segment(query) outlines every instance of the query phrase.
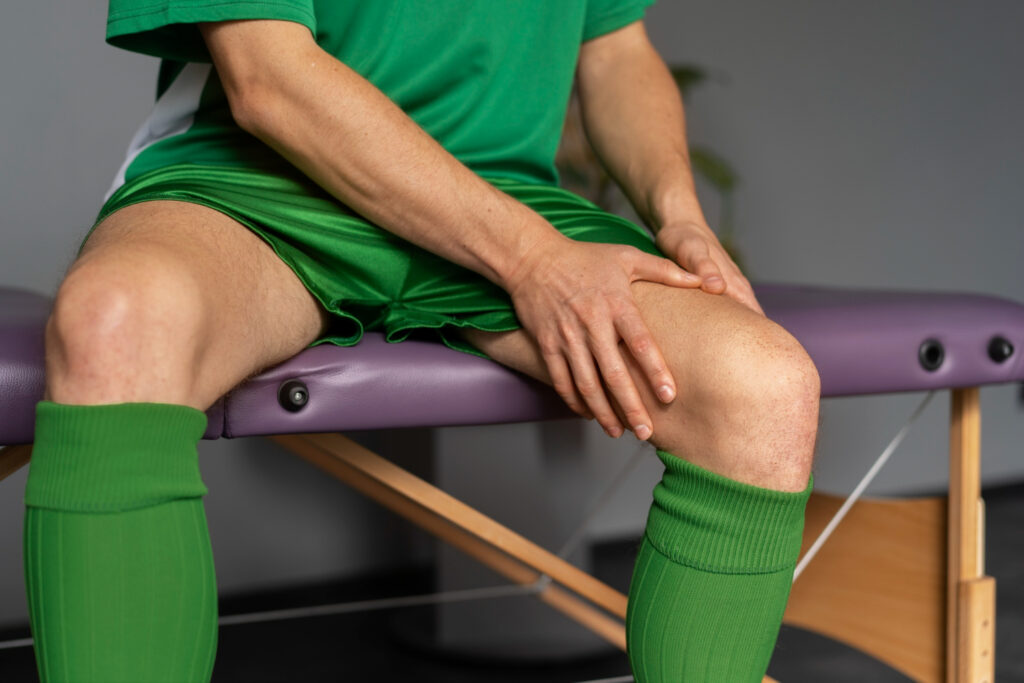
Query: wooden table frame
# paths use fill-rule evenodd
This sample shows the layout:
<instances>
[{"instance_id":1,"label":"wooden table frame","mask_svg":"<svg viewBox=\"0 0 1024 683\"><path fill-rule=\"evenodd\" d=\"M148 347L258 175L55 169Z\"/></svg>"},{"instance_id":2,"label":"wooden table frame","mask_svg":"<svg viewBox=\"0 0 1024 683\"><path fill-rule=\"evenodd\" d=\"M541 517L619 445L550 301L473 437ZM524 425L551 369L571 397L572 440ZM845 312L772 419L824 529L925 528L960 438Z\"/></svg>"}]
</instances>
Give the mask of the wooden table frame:
<instances>
[{"instance_id":1,"label":"wooden table frame","mask_svg":"<svg viewBox=\"0 0 1024 683\"><path fill-rule=\"evenodd\" d=\"M859 500L794 586L784 621L840 640L875 657L916 680L931 683L994 683L995 579L984 575L984 510L980 492L980 405L978 388L952 389L950 433L950 477L949 496L895 501ZM537 545L340 434L279 435L271 439L345 483L473 557L516 584L536 584L538 598L624 650L626 596ZM815 493L808 506L804 548L805 552L843 500ZM30 461L31 445L0 448L0 481Z\"/></svg>"},{"instance_id":2,"label":"wooden table frame","mask_svg":"<svg viewBox=\"0 0 1024 683\"><path fill-rule=\"evenodd\" d=\"M995 605L995 579L984 575L984 510L980 487L980 405L978 388L952 389L950 428L949 496L900 500L863 500L857 503L794 585L785 618L786 623L819 632L872 655L915 680L930 683L994 683ZM840 498L815 494L808 505L804 542L805 551L842 503Z\"/></svg>"}]
</instances>

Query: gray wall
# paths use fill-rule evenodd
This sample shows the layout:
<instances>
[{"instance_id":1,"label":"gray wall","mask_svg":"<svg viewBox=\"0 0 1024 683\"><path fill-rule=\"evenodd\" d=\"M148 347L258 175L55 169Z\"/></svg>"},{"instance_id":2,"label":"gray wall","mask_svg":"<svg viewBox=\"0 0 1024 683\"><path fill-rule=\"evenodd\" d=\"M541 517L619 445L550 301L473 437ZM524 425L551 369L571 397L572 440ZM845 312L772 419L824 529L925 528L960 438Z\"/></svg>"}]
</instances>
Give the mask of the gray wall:
<instances>
[{"instance_id":1,"label":"gray wall","mask_svg":"<svg viewBox=\"0 0 1024 683\"><path fill-rule=\"evenodd\" d=\"M729 158L743 174L737 221L753 278L770 281L973 291L1024 299L1024 192L1024 138L1019 127L1024 101L1019 72L1024 63L1024 4L1010 0L983 3L931 2L747 2L712 0L661 3L651 12L650 31L668 62L694 62L711 68L720 79L694 92L689 110L693 140L708 144ZM818 484L844 491L863 466L863 453L879 452L917 400L916 396L833 400L825 402ZM1024 414L1013 386L986 388L983 397L986 483L1024 475ZM886 470L877 491L925 490L943 484L946 447L942 425L949 401L934 403L901 453Z\"/></svg>"},{"instance_id":2,"label":"gray wall","mask_svg":"<svg viewBox=\"0 0 1024 683\"><path fill-rule=\"evenodd\" d=\"M716 79L696 92L689 106L691 137L727 156L743 175L737 218L741 241L755 279L841 285L967 290L1024 299L1024 273L1017 262L1024 251L1024 195L1016 188L1024 178L1024 139L1017 126L1024 103L1018 72L1024 63L1024 5L1012 0L974 4L918 0L894 3L704 0L663 0L650 12L649 30L668 61L696 63L713 69ZM6 4L0 16L0 205L0 283L52 292L95 213L132 133L151 106L155 61L109 48L102 43L104 3L43 2ZM202 444L202 468L211 492L207 503L222 592L313 579L392 564L410 553L423 558L424 547L408 539L386 515L262 441ZM830 400L825 403L817 485L827 490L846 491L912 410L918 396ZM944 482L946 401L934 403L886 471L876 492L933 490ZM984 390L985 482L994 483L1024 477L1024 414L1012 386ZM25 618L19 553L22 473L0 486L0 572L0 624ZM595 536L635 533L641 526L657 470L649 460L595 524ZM626 440L613 444L588 426L577 444L589 453L579 475L593 490L634 447ZM465 433L453 431L437 443L466 443ZM531 426L520 426L521 442L536 443Z\"/></svg>"}]
</instances>

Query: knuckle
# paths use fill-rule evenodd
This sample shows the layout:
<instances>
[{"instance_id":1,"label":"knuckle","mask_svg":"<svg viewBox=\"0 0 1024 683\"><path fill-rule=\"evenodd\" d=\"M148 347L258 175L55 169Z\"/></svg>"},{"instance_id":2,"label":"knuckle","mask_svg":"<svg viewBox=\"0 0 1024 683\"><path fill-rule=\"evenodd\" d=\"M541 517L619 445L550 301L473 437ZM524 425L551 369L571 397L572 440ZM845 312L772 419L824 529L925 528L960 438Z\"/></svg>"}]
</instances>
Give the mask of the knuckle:
<instances>
[{"instance_id":1,"label":"knuckle","mask_svg":"<svg viewBox=\"0 0 1024 683\"><path fill-rule=\"evenodd\" d=\"M577 340L579 335L575 321L564 319L558 322L557 327L560 338L571 344Z\"/></svg>"},{"instance_id":2,"label":"knuckle","mask_svg":"<svg viewBox=\"0 0 1024 683\"><path fill-rule=\"evenodd\" d=\"M654 348L653 340L649 336L640 334L630 339L629 346L633 353L640 356L648 355Z\"/></svg>"},{"instance_id":3,"label":"knuckle","mask_svg":"<svg viewBox=\"0 0 1024 683\"><path fill-rule=\"evenodd\" d=\"M564 379L561 379L554 381L553 386L557 394L570 403L576 399L574 387L573 387L572 383Z\"/></svg>"},{"instance_id":4,"label":"knuckle","mask_svg":"<svg viewBox=\"0 0 1024 683\"><path fill-rule=\"evenodd\" d=\"M537 343L542 355L548 357L561 355L561 346L557 337L545 335L537 338Z\"/></svg>"},{"instance_id":5,"label":"knuckle","mask_svg":"<svg viewBox=\"0 0 1024 683\"><path fill-rule=\"evenodd\" d=\"M574 302L573 310L582 322L585 327L589 328L601 323L607 316L608 303L606 297L600 296L594 296Z\"/></svg>"},{"instance_id":6,"label":"knuckle","mask_svg":"<svg viewBox=\"0 0 1024 683\"><path fill-rule=\"evenodd\" d=\"M620 364L615 364L608 367L603 373L605 379L608 384L615 385L626 385L630 377L628 372L624 366Z\"/></svg>"},{"instance_id":7,"label":"knuckle","mask_svg":"<svg viewBox=\"0 0 1024 683\"><path fill-rule=\"evenodd\" d=\"M579 317L584 317L584 315L588 310L590 305L585 296L577 295L565 301L570 311ZM570 322L566 320L561 322L563 325Z\"/></svg>"},{"instance_id":8,"label":"knuckle","mask_svg":"<svg viewBox=\"0 0 1024 683\"><path fill-rule=\"evenodd\" d=\"M648 376L659 382L669 382L670 374L663 362L657 361L649 364L647 371Z\"/></svg>"},{"instance_id":9,"label":"knuckle","mask_svg":"<svg viewBox=\"0 0 1024 683\"><path fill-rule=\"evenodd\" d=\"M643 410L637 409L626 411L626 416L631 426L645 424L649 424L649 422L646 414Z\"/></svg>"},{"instance_id":10,"label":"knuckle","mask_svg":"<svg viewBox=\"0 0 1024 683\"><path fill-rule=\"evenodd\" d=\"M615 318L624 323L633 319L637 313L636 305L630 289L622 292L618 292L608 297L607 304Z\"/></svg>"}]
</instances>

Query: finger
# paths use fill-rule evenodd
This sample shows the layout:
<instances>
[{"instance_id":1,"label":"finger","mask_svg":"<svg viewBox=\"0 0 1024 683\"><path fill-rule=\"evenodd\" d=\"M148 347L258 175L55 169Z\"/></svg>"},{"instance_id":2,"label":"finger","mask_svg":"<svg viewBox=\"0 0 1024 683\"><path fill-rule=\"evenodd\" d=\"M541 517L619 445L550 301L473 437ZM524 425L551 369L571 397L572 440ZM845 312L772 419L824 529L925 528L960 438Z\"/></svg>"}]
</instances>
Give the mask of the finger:
<instances>
[{"instance_id":1,"label":"finger","mask_svg":"<svg viewBox=\"0 0 1024 683\"><path fill-rule=\"evenodd\" d=\"M753 310L759 313L763 316L767 316L766 315L763 309L751 290L750 298Z\"/></svg>"},{"instance_id":2,"label":"finger","mask_svg":"<svg viewBox=\"0 0 1024 683\"><path fill-rule=\"evenodd\" d=\"M763 316L767 316L766 315L756 298L752 297L744 297L740 302L745 305L753 311Z\"/></svg>"},{"instance_id":3,"label":"finger","mask_svg":"<svg viewBox=\"0 0 1024 683\"><path fill-rule=\"evenodd\" d=\"M707 242L699 238L684 240L680 248L679 261L687 269L701 276L702 282L701 287L705 292L720 294L727 289L726 282L721 269L711 256Z\"/></svg>"},{"instance_id":4,"label":"finger","mask_svg":"<svg viewBox=\"0 0 1024 683\"><path fill-rule=\"evenodd\" d=\"M667 258L652 255L637 249L633 255L632 272L632 281L639 280L646 280L671 286L689 288L699 287L701 283L701 277L693 272L688 272L678 264Z\"/></svg>"},{"instance_id":5,"label":"finger","mask_svg":"<svg viewBox=\"0 0 1024 683\"><path fill-rule=\"evenodd\" d=\"M625 343L630 353L640 366L656 396L664 403L669 403L675 398L676 390L674 379L660 350L636 306L616 316L615 321L616 330Z\"/></svg>"},{"instance_id":6,"label":"finger","mask_svg":"<svg viewBox=\"0 0 1024 683\"><path fill-rule=\"evenodd\" d=\"M751 287L745 278L741 278L738 282L734 281L730 282L728 286L727 294L731 296L737 301L763 316L764 312L756 298Z\"/></svg>"},{"instance_id":7,"label":"finger","mask_svg":"<svg viewBox=\"0 0 1024 683\"><path fill-rule=\"evenodd\" d=\"M765 315L763 310L760 306L756 299L748 295L734 293L731 288L726 293L726 295L732 298L737 302L758 314Z\"/></svg>"},{"instance_id":8,"label":"finger","mask_svg":"<svg viewBox=\"0 0 1024 683\"><path fill-rule=\"evenodd\" d=\"M592 350L608 392L621 409L627 425L639 439L646 440L653 434L653 423L640 396L637 388L619 349L618 338L613 326L608 326L607 332L599 337L592 336L593 345Z\"/></svg>"},{"instance_id":9,"label":"finger","mask_svg":"<svg viewBox=\"0 0 1024 683\"><path fill-rule=\"evenodd\" d=\"M588 347L577 338L569 340L568 361L573 377L576 389L581 395L597 421L612 438L618 438L623 432L623 426L609 403L602 384L595 368L593 355Z\"/></svg>"},{"instance_id":10,"label":"finger","mask_svg":"<svg viewBox=\"0 0 1024 683\"><path fill-rule=\"evenodd\" d=\"M562 353L556 349L542 353L554 389L572 411L588 419L594 419L594 415L587 407L577 390L568 366Z\"/></svg>"},{"instance_id":11,"label":"finger","mask_svg":"<svg viewBox=\"0 0 1024 683\"><path fill-rule=\"evenodd\" d=\"M731 259L728 259L725 266L727 285L726 294L738 302L744 305L755 312L763 316L764 312L756 298L752 287L749 281Z\"/></svg>"}]
</instances>

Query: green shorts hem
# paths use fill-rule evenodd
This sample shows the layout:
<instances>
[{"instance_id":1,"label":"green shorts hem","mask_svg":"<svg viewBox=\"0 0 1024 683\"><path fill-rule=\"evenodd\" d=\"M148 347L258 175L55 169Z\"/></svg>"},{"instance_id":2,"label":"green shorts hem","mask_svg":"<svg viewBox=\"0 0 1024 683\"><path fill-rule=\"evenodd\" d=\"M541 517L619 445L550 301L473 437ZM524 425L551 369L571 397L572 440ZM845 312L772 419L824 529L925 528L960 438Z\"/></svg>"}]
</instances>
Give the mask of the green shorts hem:
<instances>
[{"instance_id":1,"label":"green shorts hem","mask_svg":"<svg viewBox=\"0 0 1024 683\"><path fill-rule=\"evenodd\" d=\"M268 244L330 315L330 327L308 346L329 343L340 346L356 345L366 331L382 331L387 341L395 344L413 336L434 336L454 350L489 358L457 332L464 327L493 333L520 329L509 295L484 277L426 251L364 220L303 176L260 169L184 164L153 170L128 181L107 200L82 244L104 218L124 207L149 201L166 200L190 202L218 211L243 224ZM499 179L487 181L536 210L567 236L585 241L623 243L660 255L647 231L617 216L613 216L566 190Z\"/></svg>"},{"instance_id":2,"label":"green shorts hem","mask_svg":"<svg viewBox=\"0 0 1024 683\"><path fill-rule=\"evenodd\" d=\"M399 343L406 340L411 336L418 336L427 331L432 332L449 348L491 360L490 356L475 347L457 333L460 328L470 328L486 332L506 332L522 328L517 320L508 321L507 316L498 314L492 319L483 320L476 318L469 320L451 319L435 321L415 320L411 319L399 326L391 328L383 335L387 343ZM351 317L355 324L359 326L359 335L341 336L325 334L310 344L307 348L327 343L342 346L352 346L360 341L365 331L357 318ZM348 315L343 313L334 315Z\"/></svg>"}]
</instances>

